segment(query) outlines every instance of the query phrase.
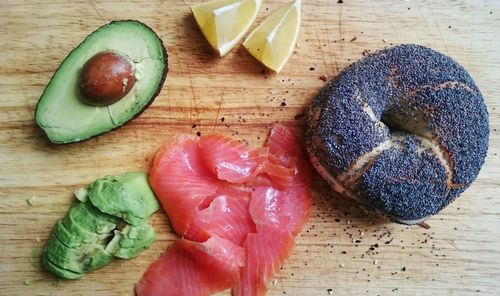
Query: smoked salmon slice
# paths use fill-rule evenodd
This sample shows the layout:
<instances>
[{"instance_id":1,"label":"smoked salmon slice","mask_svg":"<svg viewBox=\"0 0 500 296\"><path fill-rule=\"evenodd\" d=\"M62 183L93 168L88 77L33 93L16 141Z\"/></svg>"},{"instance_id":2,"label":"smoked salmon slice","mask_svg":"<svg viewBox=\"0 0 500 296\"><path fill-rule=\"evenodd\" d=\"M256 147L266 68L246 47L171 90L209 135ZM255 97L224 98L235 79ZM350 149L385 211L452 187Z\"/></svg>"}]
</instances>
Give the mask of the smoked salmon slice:
<instances>
[{"instance_id":1,"label":"smoked salmon slice","mask_svg":"<svg viewBox=\"0 0 500 296\"><path fill-rule=\"evenodd\" d=\"M265 295L268 285L271 281L275 273L279 271L284 262L291 252L294 238L288 232L268 227L262 227L257 233L248 234L243 246L246 252L246 261L242 269L240 270L239 279L233 289L233 296L242 296Z\"/></svg>"},{"instance_id":2,"label":"smoked salmon slice","mask_svg":"<svg viewBox=\"0 0 500 296\"><path fill-rule=\"evenodd\" d=\"M255 232L255 225L248 212L249 204L249 199L239 198L228 195L221 195L214 198L208 207L196 213L195 218L185 238L196 241L204 241L209 239L213 234L228 240L238 245L241 245L249 232Z\"/></svg>"},{"instance_id":3,"label":"smoked salmon slice","mask_svg":"<svg viewBox=\"0 0 500 296\"><path fill-rule=\"evenodd\" d=\"M294 236L298 234L309 217L312 210L312 201L310 193L311 177L311 167L294 133L289 129L281 125L275 125L272 129L266 145L269 149L271 155L275 157L274 162L279 163L284 167L293 168L293 180L291 184L285 188L281 188L272 182L261 182L264 186L257 184L252 188L252 194L251 203L249 209L250 214L257 227L263 225L279 229L285 229ZM265 179L265 176L259 179Z\"/></svg>"},{"instance_id":4,"label":"smoked salmon slice","mask_svg":"<svg viewBox=\"0 0 500 296\"><path fill-rule=\"evenodd\" d=\"M244 265L245 253L243 248L223 239L215 236L202 243L182 239L174 242L160 258L149 267L141 279L135 286L136 295L147 296L159 296L164 295L173 296L198 295L203 296L227 289L232 287L239 273L239 268Z\"/></svg>"},{"instance_id":5,"label":"smoked salmon slice","mask_svg":"<svg viewBox=\"0 0 500 296\"><path fill-rule=\"evenodd\" d=\"M182 135L172 139L163 146L156 154L149 176L149 182L161 204L163 208L169 217L173 227L177 234L182 237L187 232L194 217L195 209L209 196L213 195L219 188L219 182L211 171L207 169L203 162L198 144L198 139L195 137Z\"/></svg>"},{"instance_id":6,"label":"smoked salmon slice","mask_svg":"<svg viewBox=\"0 0 500 296\"><path fill-rule=\"evenodd\" d=\"M251 149L241 141L235 140L217 135L209 135L200 138L199 145L204 157L205 162L210 170L217 175L218 178L233 183L245 183L253 179L257 174L261 166L268 158L268 148Z\"/></svg>"},{"instance_id":7,"label":"smoked salmon slice","mask_svg":"<svg viewBox=\"0 0 500 296\"><path fill-rule=\"evenodd\" d=\"M280 268L292 250L294 238L302 229L312 210L312 203L309 189L311 180L311 169L308 163L295 135L288 129L282 126L274 126L266 144L271 154L275 156L274 162L279 163L285 167L294 168L292 183L285 188L281 188L271 181L267 182L263 181L267 177L261 177L258 185L253 187L252 196L249 208L250 215L256 225L257 233L248 234L243 246L246 251L246 263L240 273L240 277L233 291L233 296L248 296L265 295L269 283L274 275Z\"/></svg>"},{"instance_id":8,"label":"smoked salmon slice","mask_svg":"<svg viewBox=\"0 0 500 296\"><path fill-rule=\"evenodd\" d=\"M274 125L265 146L260 148L252 148L240 141L218 135L196 137L181 135L169 140L156 154L150 174L150 183L167 214L174 229L182 239L175 242L159 259L150 266L136 286L137 296L161 295L188 296L207 295L232 287L234 296L257 296L266 294L269 283L291 253L295 237L300 232L310 215L312 207L310 191L311 168L296 136L292 130L280 125Z\"/></svg>"}]
</instances>

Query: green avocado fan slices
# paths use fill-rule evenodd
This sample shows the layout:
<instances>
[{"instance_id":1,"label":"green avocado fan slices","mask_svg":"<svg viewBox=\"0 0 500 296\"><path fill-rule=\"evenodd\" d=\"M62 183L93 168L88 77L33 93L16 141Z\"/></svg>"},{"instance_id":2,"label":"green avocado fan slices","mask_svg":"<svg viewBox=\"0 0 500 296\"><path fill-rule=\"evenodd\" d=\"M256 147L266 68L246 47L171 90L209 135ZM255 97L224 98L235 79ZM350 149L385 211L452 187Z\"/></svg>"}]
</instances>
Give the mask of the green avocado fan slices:
<instances>
[{"instance_id":1,"label":"green avocado fan slices","mask_svg":"<svg viewBox=\"0 0 500 296\"><path fill-rule=\"evenodd\" d=\"M136 117L150 105L161 90L168 71L168 55L162 41L152 29L139 21L131 20L109 22L89 35L73 50L68 55L60 65L47 85L37 104L35 114L35 122L45 133L51 142L59 144L78 142L91 138L119 127Z\"/></svg>"},{"instance_id":2,"label":"green avocado fan slices","mask_svg":"<svg viewBox=\"0 0 500 296\"><path fill-rule=\"evenodd\" d=\"M61 277L69 279L76 279L82 277L85 273L102 267L108 264L115 258L129 259L137 256L154 242L156 238L156 233L148 221L150 217L160 206L148 183L147 174L143 172L130 172L115 176L106 176L97 180L86 189L77 191L78 198L64 217L58 220L44 250L42 265L49 271Z\"/></svg>"},{"instance_id":3,"label":"green avocado fan slices","mask_svg":"<svg viewBox=\"0 0 500 296\"><path fill-rule=\"evenodd\" d=\"M125 259L129 259L135 257L144 250L157 238L153 228L149 224L137 225L132 225L128 224L120 230L115 230L113 238L106 247L106 250L112 254L113 256Z\"/></svg>"},{"instance_id":4,"label":"green avocado fan slices","mask_svg":"<svg viewBox=\"0 0 500 296\"><path fill-rule=\"evenodd\" d=\"M140 185L148 182L146 174L140 173L128 173L117 176L109 176L96 180L93 184L89 186L88 197L91 202L103 212L121 218L128 223L134 225L142 224L149 216L159 208L158 200L151 198L154 194L149 186L147 187Z\"/></svg>"}]
</instances>

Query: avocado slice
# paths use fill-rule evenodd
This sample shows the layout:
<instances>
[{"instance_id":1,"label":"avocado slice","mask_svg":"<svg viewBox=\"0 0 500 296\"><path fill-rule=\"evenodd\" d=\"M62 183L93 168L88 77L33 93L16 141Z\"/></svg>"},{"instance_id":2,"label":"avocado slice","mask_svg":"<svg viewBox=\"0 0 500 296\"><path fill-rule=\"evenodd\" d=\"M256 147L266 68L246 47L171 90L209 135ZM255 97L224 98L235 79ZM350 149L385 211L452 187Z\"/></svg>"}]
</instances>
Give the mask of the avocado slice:
<instances>
[{"instance_id":1,"label":"avocado slice","mask_svg":"<svg viewBox=\"0 0 500 296\"><path fill-rule=\"evenodd\" d=\"M48 241L45 249L44 256L55 265L63 269L69 270L78 273L85 273L85 270L81 260L82 255L81 255L79 250L71 248L69 248L63 244L53 235Z\"/></svg>"},{"instance_id":2,"label":"avocado slice","mask_svg":"<svg viewBox=\"0 0 500 296\"><path fill-rule=\"evenodd\" d=\"M82 236L78 237L75 233L70 232L66 227L63 222L65 220L61 219L56 223L53 234L59 241L65 245L70 248L78 249L85 248L89 245L100 244L104 245L113 238L113 233L111 232L105 234L97 235L88 232L77 224L76 227L80 227L80 232L85 234L87 236Z\"/></svg>"},{"instance_id":3,"label":"avocado slice","mask_svg":"<svg viewBox=\"0 0 500 296\"><path fill-rule=\"evenodd\" d=\"M70 279L82 277L84 273L104 266L111 262L114 256L105 250L106 245L113 237L113 231L117 226L119 219L100 212L90 203L77 202L70 210L65 217L57 222L52 235L48 241L44 253L45 267L50 271L62 277Z\"/></svg>"},{"instance_id":4,"label":"avocado slice","mask_svg":"<svg viewBox=\"0 0 500 296\"><path fill-rule=\"evenodd\" d=\"M50 262L47 256L43 256L42 261L42 266L47 270L61 277L68 279L78 279L84 276L84 274L83 273L79 273L64 269Z\"/></svg>"},{"instance_id":5,"label":"avocado slice","mask_svg":"<svg viewBox=\"0 0 500 296\"><path fill-rule=\"evenodd\" d=\"M88 193L88 197L91 203L102 212L109 214L122 219L128 223L134 225L140 225L145 223L154 212L158 210L160 206L152 190L149 185L147 174L143 172L129 172L116 176L109 176L96 180L90 187Z\"/></svg>"},{"instance_id":6,"label":"avocado slice","mask_svg":"<svg viewBox=\"0 0 500 296\"><path fill-rule=\"evenodd\" d=\"M82 248L77 249L73 248L70 248L58 240L56 236L52 236L47 243L44 255L52 263L60 268L78 273L84 273L107 265L113 258L113 256L107 252L101 244L86 245Z\"/></svg>"},{"instance_id":7,"label":"avocado slice","mask_svg":"<svg viewBox=\"0 0 500 296\"><path fill-rule=\"evenodd\" d=\"M95 244L104 241L108 241L112 239L112 231L117 227L118 219L114 217L110 217L117 220L109 222L110 216L106 214L100 213L100 216L97 209L89 203L81 203L79 202L74 205L63 219L62 223L64 227L71 235L64 236L65 233L61 231L56 232L61 239L66 245L70 245L83 243L88 244ZM72 242L65 242L68 240L73 238L78 241Z\"/></svg>"},{"instance_id":8,"label":"avocado slice","mask_svg":"<svg viewBox=\"0 0 500 296\"><path fill-rule=\"evenodd\" d=\"M106 250L114 255L114 256L125 259L129 259L135 257L150 246L156 239L156 234L152 227L148 224L136 226L128 224L121 230L115 230L115 234L113 238L106 247Z\"/></svg>"},{"instance_id":9,"label":"avocado slice","mask_svg":"<svg viewBox=\"0 0 500 296\"><path fill-rule=\"evenodd\" d=\"M151 28L141 22L133 20L114 21L103 26L92 33L67 56L56 71L45 89L36 107L35 118L36 124L43 129L50 141L58 144L79 142L101 134L119 127L136 117L150 105L159 93L165 80L168 70L167 53L161 40ZM85 103L78 86L80 73L86 62L97 54L105 51L113 51L129 58L133 63L135 83L131 90L120 100L108 106L95 106Z\"/></svg>"},{"instance_id":10,"label":"avocado slice","mask_svg":"<svg viewBox=\"0 0 500 296\"><path fill-rule=\"evenodd\" d=\"M73 233L67 230L64 224L62 219L59 219L57 222L53 232L53 236L54 236L62 243L68 247L73 248L81 248L84 243L84 241Z\"/></svg>"},{"instance_id":11,"label":"avocado slice","mask_svg":"<svg viewBox=\"0 0 500 296\"><path fill-rule=\"evenodd\" d=\"M87 187L83 187L78 189L73 192L75 196L77 199L78 200L82 202L87 202L88 198L88 189Z\"/></svg>"},{"instance_id":12,"label":"avocado slice","mask_svg":"<svg viewBox=\"0 0 500 296\"><path fill-rule=\"evenodd\" d=\"M120 221L118 218L102 213L90 203L76 203L70 210L68 214L63 221L65 225L70 232L74 233L79 237L87 237L107 235L116 228L116 224Z\"/></svg>"}]
</instances>

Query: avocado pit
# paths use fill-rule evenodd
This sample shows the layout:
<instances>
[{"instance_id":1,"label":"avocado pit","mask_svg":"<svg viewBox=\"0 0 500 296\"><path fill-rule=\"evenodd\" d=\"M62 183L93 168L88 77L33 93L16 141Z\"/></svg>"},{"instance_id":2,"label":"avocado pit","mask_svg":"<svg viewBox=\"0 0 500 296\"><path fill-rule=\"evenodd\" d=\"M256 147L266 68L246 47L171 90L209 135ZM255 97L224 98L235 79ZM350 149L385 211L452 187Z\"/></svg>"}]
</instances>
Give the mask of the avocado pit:
<instances>
[{"instance_id":1,"label":"avocado pit","mask_svg":"<svg viewBox=\"0 0 500 296\"><path fill-rule=\"evenodd\" d=\"M126 56L114 51L104 51L95 55L86 62L81 71L78 85L83 101L91 105L100 106L106 106L114 103L126 96L135 84L134 67L130 59Z\"/></svg>"}]
</instances>

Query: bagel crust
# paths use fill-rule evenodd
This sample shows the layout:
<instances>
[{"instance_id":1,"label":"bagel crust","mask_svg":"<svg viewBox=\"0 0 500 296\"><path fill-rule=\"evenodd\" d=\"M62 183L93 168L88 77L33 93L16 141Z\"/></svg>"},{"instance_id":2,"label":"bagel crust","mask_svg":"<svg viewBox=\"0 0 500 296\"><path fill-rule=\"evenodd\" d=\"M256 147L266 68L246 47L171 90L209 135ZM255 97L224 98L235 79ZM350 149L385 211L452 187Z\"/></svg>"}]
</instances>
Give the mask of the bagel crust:
<instances>
[{"instance_id":1,"label":"bagel crust","mask_svg":"<svg viewBox=\"0 0 500 296\"><path fill-rule=\"evenodd\" d=\"M487 153L489 134L488 112L480 91L466 70L451 58L424 46L405 44L384 49L369 55L345 69L324 87L313 101L308 116L306 132L306 145L312 163L323 177L335 190L387 214L398 222L409 224L416 223L438 212L448 205L476 179Z\"/></svg>"}]
</instances>

